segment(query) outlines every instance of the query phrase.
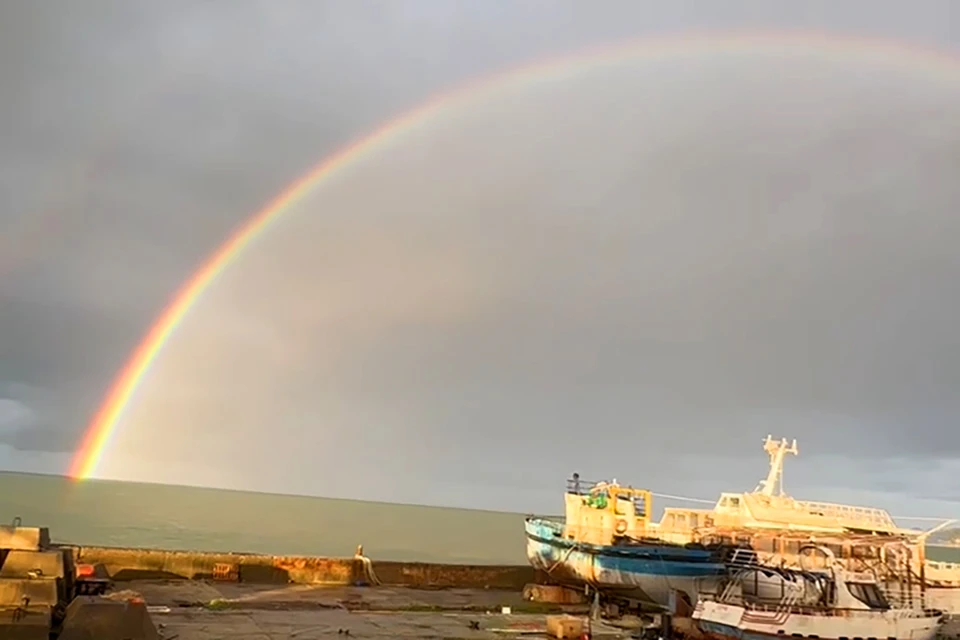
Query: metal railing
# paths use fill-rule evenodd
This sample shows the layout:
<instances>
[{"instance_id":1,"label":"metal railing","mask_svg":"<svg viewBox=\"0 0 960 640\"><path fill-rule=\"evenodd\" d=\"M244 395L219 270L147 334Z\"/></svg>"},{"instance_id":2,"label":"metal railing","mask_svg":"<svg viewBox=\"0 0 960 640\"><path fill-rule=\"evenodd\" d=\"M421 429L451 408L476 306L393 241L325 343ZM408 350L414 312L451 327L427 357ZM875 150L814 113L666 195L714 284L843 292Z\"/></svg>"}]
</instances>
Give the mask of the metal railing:
<instances>
[{"instance_id":1,"label":"metal railing","mask_svg":"<svg viewBox=\"0 0 960 640\"><path fill-rule=\"evenodd\" d=\"M618 499L632 501L635 514L639 517L648 517L651 506L643 496L650 493L634 487L616 484ZM603 493L603 489L611 486L611 482L586 480L578 477L570 477L566 483L566 493L586 497L599 493Z\"/></svg>"},{"instance_id":2,"label":"metal railing","mask_svg":"<svg viewBox=\"0 0 960 640\"><path fill-rule=\"evenodd\" d=\"M803 501L796 502L813 514L834 518L838 520L847 520L860 523L867 523L896 529L896 524L888 512L882 509L866 507L861 507L831 503Z\"/></svg>"},{"instance_id":3,"label":"metal railing","mask_svg":"<svg viewBox=\"0 0 960 640\"><path fill-rule=\"evenodd\" d=\"M785 607L783 603L770 604L762 603L744 603L742 606L749 611L776 613L782 612L786 609L795 614L806 615L853 617L862 616L875 616L878 610L872 609L861 609L803 605L794 603ZM942 615L940 612L917 609L902 609L892 608L884 611L885 616L900 618L919 618L936 617Z\"/></svg>"},{"instance_id":4,"label":"metal railing","mask_svg":"<svg viewBox=\"0 0 960 640\"><path fill-rule=\"evenodd\" d=\"M764 567L760 564L758 555L753 549L741 548L737 548L732 553L727 563L731 568L741 570L755 568L759 569Z\"/></svg>"},{"instance_id":5,"label":"metal railing","mask_svg":"<svg viewBox=\"0 0 960 640\"><path fill-rule=\"evenodd\" d=\"M911 585L891 584L881 582L877 584L878 589L891 607L898 610L902 609L925 608L923 591L919 586Z\"/></svg>"},{"instance_id":6,"label":"metal railing","mask_svg":"<svg viewBox=\"0 0 960 640\"><path fill-rule=\"evenodd\" d=\"M750 602L743 601L742 590L736 587L749 585L750 572L755 572L752 579L757 582L754 587L754 595L759 593L760 574L768 575L782 571L795 572L799 571L822 586L821 580L827 577L823 570L804 570L797 568L779 568L763 560L751 549L735 549L726 560L729 579L719 593L701 595L722 602L735 602L749 609L780 612L789 611L798 613L836 611L846 615L851 611L864 611L859 609L838 609L822 605L806 605L800 603L802 593L781 582L779 596L769 595L764 598L767 602L757 601L757 595ZM926 609L924 593L918 582L911 583L892 579L893 575L887 576L888 580L881 579L875 571L867 571L872 577L863 576L876 586L885 602L895 613L890 615L911 617L922 616L919 612ZM824 615L836 615L831 612Z\"/></svg>"}]
</instances>

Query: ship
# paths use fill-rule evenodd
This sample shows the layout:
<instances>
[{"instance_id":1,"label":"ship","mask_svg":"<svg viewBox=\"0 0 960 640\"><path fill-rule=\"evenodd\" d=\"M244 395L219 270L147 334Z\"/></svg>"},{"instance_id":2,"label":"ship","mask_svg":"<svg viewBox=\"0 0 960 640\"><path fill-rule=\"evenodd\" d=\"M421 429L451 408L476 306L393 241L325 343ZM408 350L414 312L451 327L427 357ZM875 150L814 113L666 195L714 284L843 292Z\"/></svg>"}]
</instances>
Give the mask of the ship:
<instances>
[{"instance_id":1,"label":"ship","mask_svg":"<svg viewBox=\"0 0 960 640\"><path fill-rule=\"evenodd\" d=\"M954 520L945 520L928 530L901 527L885 509L824 502L798 500L786 493L783 487L783 468L787 455L799 455L797 441L777 440L768 435L762 446L769 457L769 471L752 492L721 493L712 509L667 507L659 521L651 526L651 535L676 544L732 542L753 548L761 562L774 566L800 568L805 560L800 550L806 542L815 540L829 547L834 555L851 570L879 572L887 582L906 578L910 589L923 596L928 604L955 614L960 614L960 564L934 561L926 557L927 541L931 535L953 524Z\"/></svg>"},{"instance_id":2,"label":"ship","mask_svg":"<svg viewBox=\"0 0 960 640\"><path fill-rule=\"evenodd\" d=\"M737 557L728 563L729 573L717 594L701 594L692 617L699 631L710 640L758 640L781 637L800 638L874 640L933 640L941 630L944 614L917 603L899 604L886 597L883 585L870 575L850 573L828 547L808 543L801 550L823 558L824 569L819 571L778 569L756 564L753 557L741 562Z\"/></svg>"},{"instance_id":3,"label":"ship","mask_svg":"<svg viewBox=\"0 0 960 640\"><path fill-rule=\"evenodd\" d=\"M567 483L565 494L565 514L563 519L529 516L525 523L528 560L533 567L545 572L554 582L575 588L592 587L607 598L656 609L674 606L675 598L680 597L691 610L697 589L719 579L726 571L725 562L731 552L730 545L676 544L653 537L651 519L652 495L649 490L621 486L615 481L585 482L575 474Z\"/></svg>"},{"instance_id":4,"label":"ship","mask_svg":"<svg viewBox=\"0 0 960 640\"><path fill-rule=\"evenodd\" d=\"M797 442L767 437L762 446L770 459L768 473L752 492L722 493L712 509L666 507L659 521L652 521L652 492L608 482L586 482L574 474L565 491L565 514L563 519L532 517L526 519L527 555L531 564L562 584L581 587L586 585L672 609L696 604L698 593L716 584L731 550L749 548L760 563L781 568L802 568L806 559L803 550L811 540L822 544L850 570L871 571L887 584L907 582L912 593L951 613L960 613L960 566L925 559L925 541L930 534L950 524L949 520L928 531L900 527L888 512L878 508L798 500L783 491L783 468L786 455L798 455Z\"/></svg>"},{"instance_id":5,"label":"ship","mask_svg":"<svg viewBox=\"0 0 960 640\"><path fill-rule=\"evenodd\" d=\"M777 441L768 435L764 443L764 451L771 457L768 473L752 492L736 493L722 493L712 509L666 507L660 522L655 525L657 536L666 540L689 542L706 532L715 529L742 530L755 532L770 531L808 532L812 534L901 536L921 538L933 532L900 527L885 509L831 503L796 500L783 490L783 469L786 455L798 455L797 441L788 442L785 438Z\"/></svg>"}]
</instances>

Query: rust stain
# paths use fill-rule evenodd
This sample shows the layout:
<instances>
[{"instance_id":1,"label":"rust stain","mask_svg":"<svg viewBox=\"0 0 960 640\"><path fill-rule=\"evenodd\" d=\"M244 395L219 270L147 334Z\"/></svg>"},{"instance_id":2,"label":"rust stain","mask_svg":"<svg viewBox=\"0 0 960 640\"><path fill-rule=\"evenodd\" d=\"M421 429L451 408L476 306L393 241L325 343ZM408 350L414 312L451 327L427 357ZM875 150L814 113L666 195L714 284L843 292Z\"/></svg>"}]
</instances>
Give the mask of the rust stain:
<instances>
[{"instance_id":1,"label":"rust stain","mask_svg":"<svg viewBox=\"0 0 960 640\"><path fill-rule=\"evenodd\" d=\"M239 581L239 565L232 563L214 563L212 571L212 576L214 580L235 582Z\"/></svg>"}]
</instances>

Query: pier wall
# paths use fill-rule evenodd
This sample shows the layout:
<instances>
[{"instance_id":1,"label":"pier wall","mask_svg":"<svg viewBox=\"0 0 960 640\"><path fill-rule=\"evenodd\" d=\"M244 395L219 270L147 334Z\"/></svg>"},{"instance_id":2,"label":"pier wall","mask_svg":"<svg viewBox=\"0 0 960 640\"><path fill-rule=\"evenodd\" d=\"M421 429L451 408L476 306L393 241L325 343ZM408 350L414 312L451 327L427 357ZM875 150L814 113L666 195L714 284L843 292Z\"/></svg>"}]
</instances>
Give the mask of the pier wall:
<instances>
[{"instance_id":1,"label":"pier wall","mask_svg":"<svg viewBox=\"0 0 960 640\"><path fill-rule=\"evenodd\" d=\"M338 558L275 556L252 554L176 551L144 549L100 547L72 547L77 563L102 564L114 581L141 579L213 579L215 565L229 565L236 574L232 579L250 583L354 584L363 580L363 570L359 562L351 558ZM373 568L382 583L388 585L435 588L480 588L520 590L528 583L546 583L546 577L529 566L455 565L380 561L373 560Z\"/></svg>"}]
</instances>

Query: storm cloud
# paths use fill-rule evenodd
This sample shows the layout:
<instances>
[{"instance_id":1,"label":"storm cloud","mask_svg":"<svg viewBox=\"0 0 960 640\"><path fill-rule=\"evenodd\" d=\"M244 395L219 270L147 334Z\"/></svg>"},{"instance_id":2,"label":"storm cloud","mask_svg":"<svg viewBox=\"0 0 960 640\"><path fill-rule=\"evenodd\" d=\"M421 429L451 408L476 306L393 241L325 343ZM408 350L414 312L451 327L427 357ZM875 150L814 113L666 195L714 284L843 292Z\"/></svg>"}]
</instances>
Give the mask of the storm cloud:
<instances>
[{"instance_id":1,"label":"storm cloud","mask_svg":"<svg viewBox=\"0 0 960 640\"><path fill-rule=\"evenodd\" d=\"M942 513L960 492L951 482L960 455L956 286L960 155L960 82L955 71L918 60L774 45L727 54L684 55L652 61L628 57L490 91L433 119L323 184L252 245L192 310L145 381L101 470L108 476L407 501L541 510L566 472L611 476L666 491L711 497L719 488L751 488L765 470L758 439L769 432L800 438L803 456L786 471L790 490L813 497L860 498L910 512L913 500ZM179 285L235 227L318 159L445 86L528 59L622 38L689 28L830 27L948 47L955 42L944 4L895 12L876 3L820 11L746 2L724 13L678 7L651 12L624 3L602 16L570 3L470 3L462 14L443 3L102 3L52 14L16 4L21 33L1 38L6 139L0 162L10 205L0 215L0 381L46 390L42 398L0 393L2 463L24 450L47 452L60 465L130 351Z\"/></svg>"}]
</instances>

